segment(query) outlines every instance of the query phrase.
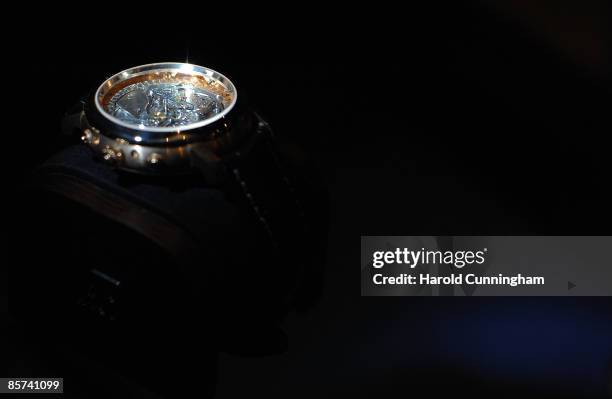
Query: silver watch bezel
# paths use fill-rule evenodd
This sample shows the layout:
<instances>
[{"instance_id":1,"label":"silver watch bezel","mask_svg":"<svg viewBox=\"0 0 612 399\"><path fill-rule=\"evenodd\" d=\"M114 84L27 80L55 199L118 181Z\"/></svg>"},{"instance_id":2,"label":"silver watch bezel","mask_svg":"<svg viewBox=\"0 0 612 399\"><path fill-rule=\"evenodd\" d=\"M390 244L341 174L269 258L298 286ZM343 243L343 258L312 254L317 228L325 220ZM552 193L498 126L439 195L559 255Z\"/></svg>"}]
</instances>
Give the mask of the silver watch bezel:
<instances>
[{"instance_id":1,"label":"silver watch bezel","mask_svg":"<svg viewBox=\"0 0 612 399\"><path fill-rule=\"evenodd\" d=\"M153 133L163 133L174 134L188 131L204 127L210 125L226 116L234 107L237 101L238 94L233 82L224 75L212 69L194 64L171 62L161 62L159 63L147 64L129 68L117 73L104 81L97 89L94 95L94 101L97 111L105 118L114 124L128 129ZM187 125L167 127L155 127L132 124L124 121L110 114L106 111L101 103L101 99L105 97L106 93L120 82L146 74L155 73L161 72L172 72L190 75L198 75L205 78L214 80L223 86L232 96L230 103L219 113L210 118Z\"/></svg>"}]
</instances>

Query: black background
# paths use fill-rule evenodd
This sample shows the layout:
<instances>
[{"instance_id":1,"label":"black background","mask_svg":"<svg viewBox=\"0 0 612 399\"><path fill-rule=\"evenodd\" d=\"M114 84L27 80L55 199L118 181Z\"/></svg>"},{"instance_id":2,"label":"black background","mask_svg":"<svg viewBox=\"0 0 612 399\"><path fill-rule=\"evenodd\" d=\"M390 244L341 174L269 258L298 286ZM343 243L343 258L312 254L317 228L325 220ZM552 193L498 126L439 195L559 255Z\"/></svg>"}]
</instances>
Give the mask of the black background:
<instances>
[{"instance_id":1,"label":"black background","mask_svg":"<svg viewBox=\"0 0 612 399\"><path fill-rule=\"evenodd\" d=\"M96 13L64 20L49 18L42 25L29 20L5 39L16 46L29 82L17 94L21 112L43 97L45 106L19 117L20 134L28 144L26 152L10 151L9 181L21 182L33 166L57 150L56 135L64 111L104 78L131 66L162 61L187 61L217 69L231 78L279 131L309 152L329 188L332 208L325 293L311 313L290 317L287 327L291 347L286 355L248 360L221 355L218 397L234 397L244 393L284 397L343 396L367 397L402 396L420 391L505 395L516 390L529 395L603 396L605 387L557 377L506 375L501 355L484 368L500 371L487 376L461 362L445 361L442 343L452 341L454 333L442 329L450 315L463 314L454 327L482 332L483 326L466 321L486 309L496 315L512 314L518 326L503 339L548 342L548 333L568 326L552 324L533 330L528 321L550 312L591 315L584 320L612 338L610 299L604 298L486 298L359 298L358 247L359 235L536 234L609 234L612 220L609 147L611 96L611 42L609 8L605 2L501 2L456 2L451 5L408 5L400 11L380 6L337 13L311 5L261 10L268 18L253 14L243 20L224 9L192 11L194 24L174 22L181 19L168 11L169 21L152 20L145 29L131 17L128 25L119 29L108 14ZM560 354L570 345L579 353L587 336L575 331L558 342ZM527 364L550 353L530 350L522 359ZM385 349L372 358L373 338ZM385 363L389 368L369 375L370 367ZM477 342L461 342L480 356ZM390 366L398 346L403 360ZM601 348L603 358L612 358L609 346Z\"/></svg>"}]
</instances>

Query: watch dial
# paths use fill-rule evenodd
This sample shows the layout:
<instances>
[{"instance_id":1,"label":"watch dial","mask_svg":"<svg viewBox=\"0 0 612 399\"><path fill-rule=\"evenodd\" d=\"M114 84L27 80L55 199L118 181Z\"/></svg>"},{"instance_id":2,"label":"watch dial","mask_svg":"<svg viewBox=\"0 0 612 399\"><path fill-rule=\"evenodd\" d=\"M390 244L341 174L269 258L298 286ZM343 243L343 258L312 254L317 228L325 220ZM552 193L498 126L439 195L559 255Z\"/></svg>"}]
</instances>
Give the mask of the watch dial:
<instances>
[{"instance_id":1,"label":"watch dial","mask_svg":"<svg viewBox=\"0 0 612 399\"><path fill-rule=\"evenodd\" d=\"M156 131L172 131L179 127L183 130L201 126L220 118L231 109L236 99L236 92L232 83L224 76L209 69L189 64L171 63L153 64L137 67L121 72L104 82L96 92L96 104L101 112L115 123L136 129Z\"/></svg>"},{"instance_id":2,"label":"watch dial","mask_svg":"<svg viewBox=\"0 0 612 399\"><path fill-rule=\"evenodd\" d=\"M110 114L123 121L131 124L142 125L148 127L162 127L183 126L205 120L221 112L224 108L222 96L189 83L175 82L165 82L153 80L131 84L115 93L108 102L107 109Z\"/></svg>"}]
</instances>

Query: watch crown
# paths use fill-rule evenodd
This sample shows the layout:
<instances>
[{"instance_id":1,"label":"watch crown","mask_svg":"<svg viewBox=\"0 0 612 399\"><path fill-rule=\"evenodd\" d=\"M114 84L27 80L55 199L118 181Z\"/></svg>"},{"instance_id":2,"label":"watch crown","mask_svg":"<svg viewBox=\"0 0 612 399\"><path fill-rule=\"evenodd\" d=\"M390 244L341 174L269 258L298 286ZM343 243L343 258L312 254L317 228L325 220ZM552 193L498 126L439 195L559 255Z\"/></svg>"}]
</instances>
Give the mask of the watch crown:
<instances>
[{"instance_id":1,"label":"watch crown","mask_svg":"<svg viewBox=\"0 0 612 399\"><path fill-rule=\"evenodd\" d=\"M81 140L86 144L98 145L100 141L99 131L97 129L93 128L87 128L83 130L83 133L81 137Z\"/></svg>"},{"instance_id":2,"label":"watch crown","mask_svg":"<svg viewBox=\"0 0 612 399\"><path fill-rule=\"evenodd\" d=\"M81 139L84 143L89 143L90 139L92 135L92 133L90 129L85 129L82 134Z\"/></svg>"}]
</instances>

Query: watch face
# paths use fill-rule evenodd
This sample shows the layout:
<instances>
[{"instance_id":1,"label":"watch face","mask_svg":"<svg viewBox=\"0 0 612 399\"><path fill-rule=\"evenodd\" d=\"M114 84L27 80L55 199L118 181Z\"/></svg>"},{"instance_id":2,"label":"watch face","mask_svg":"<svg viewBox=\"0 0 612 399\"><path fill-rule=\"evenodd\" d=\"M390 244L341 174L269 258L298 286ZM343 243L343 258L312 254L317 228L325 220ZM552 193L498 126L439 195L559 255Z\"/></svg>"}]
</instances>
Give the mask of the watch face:
<instances>
[{"instance_id":1,"label":"watch face","mask_svg":"<svg viewBox=\"0 0 612 399\"><path fill-rule=\"evenodd\" d=\"M235 104L237 95L235 87L229 79L217 72L206 68L190 64L176 63L161 63L140 66L123 71L106 80L98 89L95 96L96 107L101 114L116 124L134 129L150 131L169 132L183 131L207 125L225 116Z\"/></svg>"}]
</instances>

